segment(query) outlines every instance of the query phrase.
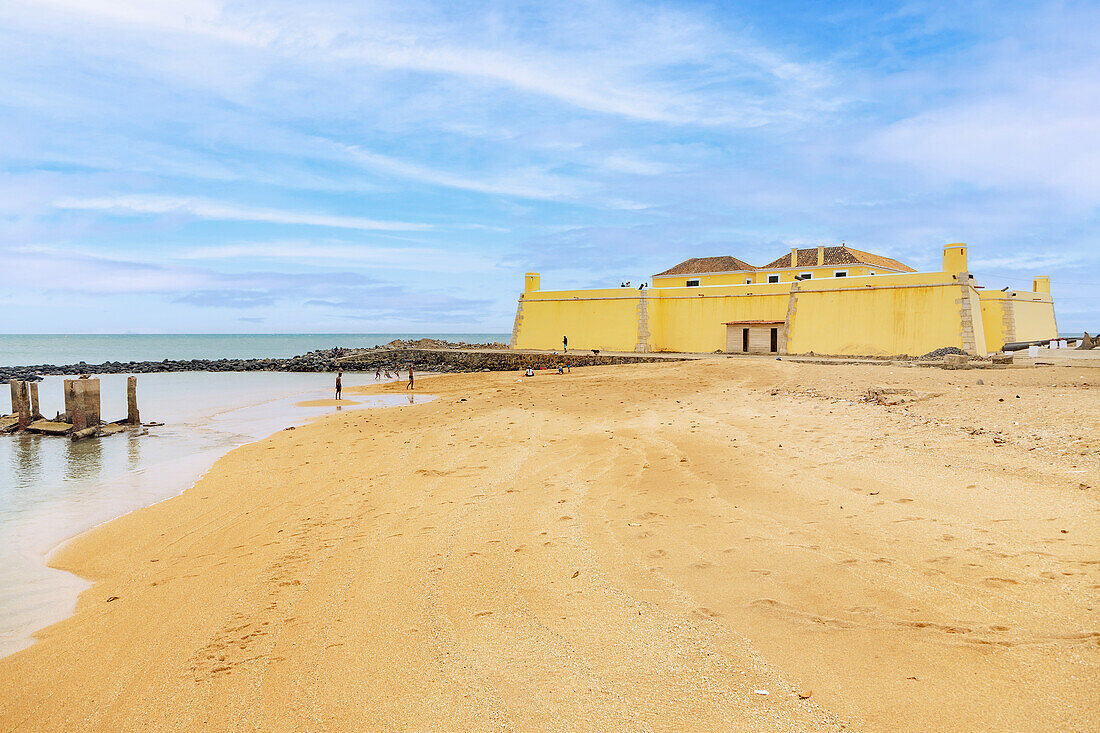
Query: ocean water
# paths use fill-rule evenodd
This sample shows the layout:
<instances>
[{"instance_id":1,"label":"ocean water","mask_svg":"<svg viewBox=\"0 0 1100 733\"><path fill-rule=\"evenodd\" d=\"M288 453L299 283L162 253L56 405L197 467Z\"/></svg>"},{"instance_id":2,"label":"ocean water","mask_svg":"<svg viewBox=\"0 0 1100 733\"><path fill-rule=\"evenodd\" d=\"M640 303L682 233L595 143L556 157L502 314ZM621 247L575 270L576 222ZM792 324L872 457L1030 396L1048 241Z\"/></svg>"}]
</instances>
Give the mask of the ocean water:
<instances>
[{"instance_id":1,"label":"ocean water","mask_svg":"<svg viewBox=\"0 0 1100 733\"><path fill-rule=\"evenodd\" d=\"M162 335L128 334L61 335L51 334L13 335L0 334L0 366L21 366L45 364L76 364L82 361L90 363L195 359L288 358L315 350L335 347L370 347L384 344L396 339L434 338L473 343L508 342L510 335L499 334L182 334Z\"/></svg>"},{"instance_id":2,"label":"ocean water","mask_svg":"<svg viewBox=\"0 0 1100 733\"><path fill-rule=\"evenodd\" d=\"M168 498L192 486L218 458L235 447L340 408L301 407L295 403L332 396L333 378L331 374L190 372L140 375L138 379L139 406L143 421L165 422L164 427L151 427L147 435L126 433L74 443L66 438L26 435L0 435L0 657L31 644L30 633L71 614L78 594L88 586L81 578L45 566L49 552L70 537L129 511ZM109 421L125 417L126 375L103 375L101 381L103 419ZM62 377L48 377L39 384L42 412L48 416L63 409ZM401 395L380 397L344 396L360 404L347 409L370 408L428 400L430 395ZM344 387L375 383L374 375L344 373ZM8 412L8 389L0 389L0 411ZM22 353L47 353L23 348Z\"/></svg>"}]
</instances>

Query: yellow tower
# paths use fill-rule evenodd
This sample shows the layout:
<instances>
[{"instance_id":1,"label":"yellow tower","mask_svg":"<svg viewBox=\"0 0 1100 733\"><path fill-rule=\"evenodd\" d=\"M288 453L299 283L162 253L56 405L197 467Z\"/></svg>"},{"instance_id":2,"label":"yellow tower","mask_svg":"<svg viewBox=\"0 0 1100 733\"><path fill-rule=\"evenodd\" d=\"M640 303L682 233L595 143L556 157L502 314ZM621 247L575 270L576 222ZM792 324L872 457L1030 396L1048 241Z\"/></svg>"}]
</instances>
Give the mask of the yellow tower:
<instances>
[{"instance_id":1,"label":"yellow tower","mask_svg":"<svg viewBox=\"0 0 1100 733\"><path fill-rule=\"evenodd\" d=\"M944 247L943 254L943 272L954 273L968 272L967 249L967 245L962 243L952 243Z\"/></svg>"},{"instance_id":2,"label":"yellow tower","mask_svg":"<svg viewBox=\"0 0 1100 733\"><path fill-rule=\"evenodd\" d=\"M540 289L540 273L530 272L525 274L525 293L535 292Z\"/></svg>"},{"instance_id":3,"label":"yellow tower","mask_svg":"<svg viewBox=\"0 0 1100 733\"><path fill-rule=\"evenodd\" d=\"M1033 279L1033 292L1049 294L1050 292L1050 278L1046 276L1040 276Z\"/></svg>"}]
</instances>

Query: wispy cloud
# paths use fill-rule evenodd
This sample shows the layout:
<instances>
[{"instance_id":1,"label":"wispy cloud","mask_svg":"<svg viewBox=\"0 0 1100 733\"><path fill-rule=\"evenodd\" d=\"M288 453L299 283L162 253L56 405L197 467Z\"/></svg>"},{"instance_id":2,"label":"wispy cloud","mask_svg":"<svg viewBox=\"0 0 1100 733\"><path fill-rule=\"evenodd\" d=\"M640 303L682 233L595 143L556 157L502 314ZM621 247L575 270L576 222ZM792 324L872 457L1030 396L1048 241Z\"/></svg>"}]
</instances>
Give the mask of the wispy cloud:
<instances>
[{"instance_id":1,"label":"wispy cloud","mask_svg":"<svg viewBox=\"0 0 1100 733\"><path fill-rule=\"evenodd\" d=\"M175 252L173 258L180 260L283 260L370 265L398 269L411 269L436 272L486 272L497 267L495 260L481 253L456 251L452 249L424 247L384 247L363 243L358 244L335 242L300 240L275 242L238 243L191 248Z\"/></svg>"},{"instance_id":2,"label":"wispy cloud","mask_svg":"<svg viewBox=\"0 0 1100 733\"><path fill-rule=\"evenodd\" d=\"M581 194L585 188L592 188L576 180L571 181L536 168L511 172L504 177L484 178L450 172L400 160L394 157L368 151L354 145L343 144L337 147L352 159L375 169L410 180L486 194L512 196L523 198L554 200L574 198Z\"/></svg>"},{"instance_id":3,"label":"wispy cloud","mask_svg":"<svg viewBox=\"0 0 1100 733\"><path fill-rule=\"evenodd\" d=\"M198 218L225 221L240 221L336 228L385 231L425 231L433 228L431 224L393 221L382 221L365 218L247 207L194 198L158 196L154 195L126 195L120 196L85 198L61 198L54 203L55 208L64 209L100 211L120 215L138 215L181 214Z\"/></svg>"},{"instance_id":4,"label":"wispy cloud","mask_svg":"<svg viewBox=\"0 0 1100 733\"><path fill-rule=\"evenodd\" d=\"M771 118L808 113L807 104L821 109L836 102L813 93L827 85L827 74L821 66L793 59L762 45L747 35L718 29L707 16L670 5L641 9L626 2L587 2L568 12L552 12L529 6L520 13L492 4L467 7L462 14L447 13L426 3L414 3L416 13L396 12L383 6L317 2L305 13L290 5L272 11L267 4L236 3L231 6L206 0L191 0L169 4L131 0L104 4L82 0L44 0L43 4L124 29L146 28L158 32L193 36L316 63L352 63L391 71L416 72L490 82L599 113L658 123L754 126ZM692 65L706 71L713 86L748 78L758 87L752 94L729 84L718 95L662 78L656 71L669 68L675 72ZM774 105L761 104L759 92L766 85ZM504 22L514 26L504 32L495 32ZM802 108L782 102L786 100L801 102Z\"/></svg>"}]
</instances>

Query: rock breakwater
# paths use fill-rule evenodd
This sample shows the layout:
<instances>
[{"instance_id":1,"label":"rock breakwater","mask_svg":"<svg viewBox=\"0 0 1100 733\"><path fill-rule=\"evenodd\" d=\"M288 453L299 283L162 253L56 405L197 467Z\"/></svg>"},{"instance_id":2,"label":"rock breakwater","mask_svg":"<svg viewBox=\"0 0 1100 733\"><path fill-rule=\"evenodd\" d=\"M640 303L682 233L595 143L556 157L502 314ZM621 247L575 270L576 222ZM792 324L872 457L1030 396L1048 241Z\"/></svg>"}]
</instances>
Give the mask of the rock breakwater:
<instances>
[{"instance_id":1,"label":"rock breakwater","mask_svg":"<svg viewBox=\"0 0 1100 733\"><path fill-rule=\"evenodd\" d=\"M20 366L0 366L0 384L10 380L37 381L46 376L96 374L139 374L194 371L211 372L281 371L294 372L370 371L397 367L436 372L469 372L555 368L559 365L584 366L660 361L667 358L641 355L609 355L586 353L557 354L513 351L499 344L478 345L456 344L425 339L415 342L392 342L386 345L367 349L322 350L287 358L164 360L160 361L85 363L58 365L47 364ZM429 340L432 345L426 348L420 344Z\"/></svg>"}]
</instances>

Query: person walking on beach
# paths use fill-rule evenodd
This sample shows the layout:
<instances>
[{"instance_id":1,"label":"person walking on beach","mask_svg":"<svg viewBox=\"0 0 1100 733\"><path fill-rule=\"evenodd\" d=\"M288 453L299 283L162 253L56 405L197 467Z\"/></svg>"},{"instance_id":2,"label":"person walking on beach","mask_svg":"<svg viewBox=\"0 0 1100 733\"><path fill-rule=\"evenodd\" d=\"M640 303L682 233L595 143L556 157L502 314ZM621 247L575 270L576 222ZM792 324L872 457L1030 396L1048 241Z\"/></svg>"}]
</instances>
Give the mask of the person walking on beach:
<instances>
[{"instance_id":1,"label":"person walking on beach","mask_svg":"<svg viewBox=\"0 0 1100 733\"><path fill-rule=\"evenodd\" d=\"M341 399L342 389L342 372L339 372L336 378L335 389L335 397L338 401Z\"/></svg>"},{"instance_id":2,"label":"person walking on beach","mask_svg":"<svg viewBox=\"0 0 1100 733\"><path fill-rule=\"evenodd\" d=\"M563 350L566 354L568 351L568 341L567 336L563 335Z\"/></svg>"},{"instance_id":3,"label":"person walking on beach","mask_svg":"<svg viewBox=\"0 0 1100 733\"><path fill-rule=\"evenodd\" d=\"M381 376L381 371L378 369L376 369L376 376L375 374L376 381L380 380Z\"/></svg>"},{"instance_id":4,"label":"person walking on beach","mask_svg":"<svg viewBox=\"0 0 1100 733\"><path fill-rule=\"evenodd\" d=\"M409 377L406 389L410 390L414 389L414 381L413 370L410 364L409 368Z\"/></svg>"}]
</instances>

